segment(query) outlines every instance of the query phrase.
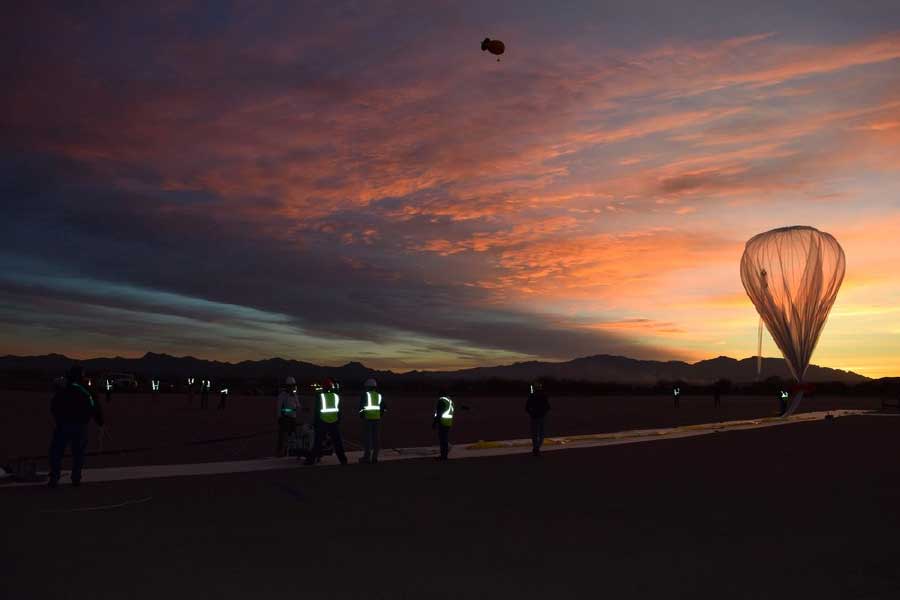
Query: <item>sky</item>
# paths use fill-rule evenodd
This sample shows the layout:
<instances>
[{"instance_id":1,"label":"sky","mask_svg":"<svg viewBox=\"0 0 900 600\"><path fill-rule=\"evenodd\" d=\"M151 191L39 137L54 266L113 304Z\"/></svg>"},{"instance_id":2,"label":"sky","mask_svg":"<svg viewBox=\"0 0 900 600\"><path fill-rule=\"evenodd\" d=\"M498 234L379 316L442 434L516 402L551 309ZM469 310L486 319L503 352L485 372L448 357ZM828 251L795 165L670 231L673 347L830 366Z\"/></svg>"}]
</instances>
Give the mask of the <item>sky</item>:
<instances>
[{"instance_id":1,"label":"sky","mask_svg":"<svg viewBox=\"0 0 900 600\"><path fill-rule=\"evenodd\" d=\"M760 232L787 225L811 225L834 235L846 252L847 275L811 362L875 377L900 375L900 8L896 0L540 2L224 1L18 3L0 25L0 66L6 83L0 107L0 355L138 356L149 351L233 361L278 356L329 364L358 360L372 367L400 370L468 367L534 359L561 360L597 354L686 361L755 354L758 317L740 282L739 263L747 239ZM507 49L500 61L479 49L483 37L502 39ZM779 355L767 334L763 353Z\"/></svg>"}]
</instances>

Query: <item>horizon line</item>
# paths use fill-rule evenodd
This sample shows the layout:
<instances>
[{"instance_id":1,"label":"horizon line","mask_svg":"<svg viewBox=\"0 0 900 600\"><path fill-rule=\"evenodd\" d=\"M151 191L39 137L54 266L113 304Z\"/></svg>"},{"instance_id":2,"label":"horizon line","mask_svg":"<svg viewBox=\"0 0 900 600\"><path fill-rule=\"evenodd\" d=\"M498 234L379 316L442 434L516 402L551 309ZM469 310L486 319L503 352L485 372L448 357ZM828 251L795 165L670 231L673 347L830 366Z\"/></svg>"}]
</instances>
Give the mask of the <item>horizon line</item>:
<instances>
[{"instance_id":1,"label":"horizon line","mask_svg":"<svg viewBox=\"0 0 900 600\"><path fill-rule=\"evenodd\" d=\"M720 358L724 358L740 362L758 358L754 355L738 359L724 354L691 362L674 359L642 359L621 355L601 353L560 360L552 360L532 359L500 364L483 365L453 369L442 368L428 369L412 369L404 371L395 371L390 368L384 369L368 367L360 360L349 360L342 364L333 365L314 362L309 360L277 356L255 359L242 359L234 362L187 355L178 356L162 352L145 351L142 355L130 356L112 356L74 357L60 353L52 352L46 354L28 355L4 354L0 359L9 358L27 359L57 356L76 362L96 360L140 360L148 355L165 356L177 359L188 359L232 365L248 362L263 362L271 360L279 360L306 363L317 367L328 368L340 368L355 363L374 371L388 372L400 375L417 372L432 373L453 372L504 367L533 362L551 364L563 364L586 358L603 357L621 358L641 362L680 363L692 366ZM871 377L851 370L810 363L811 366L849 373L872 380L899 376ZM764 356L762 360L775 360L784 361L784 357L774 357Z\"/></svg>"}]
</instances>

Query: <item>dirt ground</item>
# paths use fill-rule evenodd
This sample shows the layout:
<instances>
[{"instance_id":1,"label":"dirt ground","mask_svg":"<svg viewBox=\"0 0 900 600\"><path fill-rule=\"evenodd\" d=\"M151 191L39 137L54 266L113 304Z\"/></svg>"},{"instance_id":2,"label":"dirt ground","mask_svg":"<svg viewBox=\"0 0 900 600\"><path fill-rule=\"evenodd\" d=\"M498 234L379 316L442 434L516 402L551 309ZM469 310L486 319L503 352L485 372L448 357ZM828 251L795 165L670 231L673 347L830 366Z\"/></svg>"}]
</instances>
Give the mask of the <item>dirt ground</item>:
<instances>
[{"instance_id":1,"label":"dirt ground","mask_svg":"<svg viewBox=\"0 0 900 600\"><path fill-rule=\"evenodd\" d=\"M438 462L429 459L343 467L317 467L260 473L87 484L81 487L0 489L5 529L0 559L8 598L463 598L853 598L900 598L900 418L886 416L854 417L684 439L527 455ZM145 502L110 509L67 512L136 500Z\"/></svg>"},{"instance_id":2,"label":"dirt ground","mask_svg":"<svg viewBox=\"0 0 900 600\"><path fill-rule=\"evenodd\" d=\"M155 399L147 394L114 394L111 404L101 401L106 416L108 437L103 442L103 454L89 457L87 467L199 462L259 458L275 454L275 399L267 397L231 397L224 412L216 409L218 396L210 396L210 409L200 410L198 396L190 406L185 395L163 394ZM570 435L669 426L775 415L778 401L772 397L724 396L721 408L714 408L711 396L685 396L676 410L668 396L551 396L552 410L547 422L547 435ZM49 394L0 391L0 465L21 457L32 457L43 466L53 424L49 412ZM459 442L528 437L528 421L524 411L524 397L455 397L458 406L470 409L458 411L452 441ZM383 446L388 448L437 444L431 426L434 398L422 396L394 396L386 392L390 410L383 422ZM804 401L800 411L839 408L879 408L880 400L823 396ZM350 448L360 442L360 421L355 414L359 398L345 394L342 430ZM100 450L99 439L94 430L89 450L96 453ZM303 396L304 409L308 410L312 398ZM303 420L311 421L311 413L303 412Z\"/></svg>"}]
</instances>

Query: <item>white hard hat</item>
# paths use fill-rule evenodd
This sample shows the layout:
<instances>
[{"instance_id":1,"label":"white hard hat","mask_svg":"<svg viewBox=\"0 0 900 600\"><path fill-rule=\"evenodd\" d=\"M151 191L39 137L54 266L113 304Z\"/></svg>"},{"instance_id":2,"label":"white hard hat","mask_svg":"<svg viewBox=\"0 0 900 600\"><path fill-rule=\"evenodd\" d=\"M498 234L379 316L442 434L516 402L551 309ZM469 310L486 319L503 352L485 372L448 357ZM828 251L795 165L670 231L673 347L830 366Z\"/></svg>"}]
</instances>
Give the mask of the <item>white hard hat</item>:
<instances>
[{"instance_id":1,"label":"white hard hat","mask_svg":"<svg viewBox=\"0 0 900 600\"><path fill-rule=\"evenodd\" d=\"M373 388L377 387L377 383L375 379L371 378L368 378L364 383L364 387L369 388Z\"/></svg>"},{"instance_id":2,"label":"white hard hat","mask_svg":"<svg viewBox=\"0 0 900 600\"><path fill-rule=\"evenodd\" d=\"M287 385L295 385L296 383L295 378L291 376L290 376L286 378L285 383Z\"/></svg>"}]
</instances>

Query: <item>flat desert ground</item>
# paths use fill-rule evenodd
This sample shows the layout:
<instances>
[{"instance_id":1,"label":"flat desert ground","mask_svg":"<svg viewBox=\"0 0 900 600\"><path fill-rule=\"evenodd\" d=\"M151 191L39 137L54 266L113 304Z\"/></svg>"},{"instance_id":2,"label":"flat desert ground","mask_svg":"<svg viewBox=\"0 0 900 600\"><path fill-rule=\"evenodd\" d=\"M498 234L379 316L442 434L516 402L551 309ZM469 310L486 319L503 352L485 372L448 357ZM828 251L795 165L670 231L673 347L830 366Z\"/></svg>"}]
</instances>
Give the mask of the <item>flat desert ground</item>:
<instances>
[{"instance_id":1,"label":"flat desert ground","mask_svg":"<svg viewBox=\"0 0 900 600\"><path fill-rule=\"evenodd\" d=\"M210 395L210 408L201 410L197 396L189 406L185 394L161 394L156 400L148 394L115 394L110 403L100 400L106 415L108 437L103 440L103 454L89 457L88 467L202 462L259 458L275 454L275 398L251 396L230 397L225 411L216 410L218 396ZM675 410L670 396L551 396L552 410L547 420L547 436L586 434L774 416L779 403L775 397L725 395L719 408L714 407L711 395L685 395ZM49 412L49 393L0 391L0 464L19 457L32 457L44 464L53 425ZM524 397L453 395L458 406L470 409L458 411L451 441L456 443L529 437L528 420L524 410ZM386 391L389 411L383 423L383 448L433 445L437 443L431 424L435 398L423 395L392 395ZM841 408L876 409L881 405L877 398L862 398L817 396L802 403L802 412ZM361 440L360 421L356 414L359 396L345 393L342 429L349 448L358 447ZM304 395L302 419L309 422L311 397ZM92 430L91 453L101 450L96 432Z\"/></svg>"},{"instance_id":2,"label":"flat desert ground","mask_svg":"<svg viewBox=\"0 0 900 600\"><path fill-rule=\"evenodd\" d=\"M4 578L8 598L589 598L900 598L900 417L865 416L646 443L551 452L540 458L523 455L438 462L428 459L342 467L321 467L231 475L130 481L48 489L42 487L1 489L5 517ZM63 512L147 498L151 500L110 510Z\"/></svg>"},{"instance_id":3,"label":"flat desert ground","mask_svg":"<svg viewBox=\"0 0 900 600\"><path fill-rule=\"evenodd\" d=\"M5 543L0 551L5 597L14 598L668 598L900 598L900 416L874 415L614 446L549 452L539 458L521 455L436 462L427 458L370 465L318 467L226 475L84 484L81 488L1 488ZM555 424L595 431L667 425L680 420L710 421L714 412L708 399L685 400L678 412L664 399L617 399L595 400L594 411L581 422L576 407L592 406L588 399L558 399ZM477 400L468 414L470 425L460 424L460 437L522 437L522 432L501 418L500 401L489 411L490 399ZM165 434L170 442L186 423L228 423L236 433L267 422L235 423L232 415L256 413L237 404L223 415L187 409ZM722 409L724 418L738 418L761 407L731 398ZM142 431L125 424L126 405L114 403L109 415L115 432ZM416 443L418 433L407 433L402 443ZM402 437L399 417L389 425ZM422 442L430 442L427 415ZM119 508L82 510L131 502ZM486 415L484 424L473 423L478 413ZM147 422L159 422L148 407Z\"/></svg>"}]
</instances>

